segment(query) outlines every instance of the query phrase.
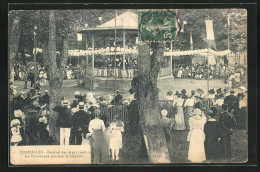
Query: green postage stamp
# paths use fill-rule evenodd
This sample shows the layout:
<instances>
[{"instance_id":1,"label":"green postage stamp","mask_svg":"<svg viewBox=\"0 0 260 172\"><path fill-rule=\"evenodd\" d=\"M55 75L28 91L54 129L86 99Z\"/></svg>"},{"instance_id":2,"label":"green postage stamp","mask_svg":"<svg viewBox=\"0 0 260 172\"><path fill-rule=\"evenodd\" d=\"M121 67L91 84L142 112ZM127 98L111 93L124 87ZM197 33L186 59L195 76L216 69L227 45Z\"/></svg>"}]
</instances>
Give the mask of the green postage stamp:
<instances>
[{"instance_id":1,"label":"green postage stamp","mask_svg":"<svg viewBox=\"0 0 260 172\"><path fill-rule=\"evenodd\" d=\"M151 10L147 11L143 10L139 10L141 11L138 11L138 21L139 37L139 41L148 42L164 41L175 40L176 38L177 30L176 11L174 10Z\"/></svg>"}]
</instances>

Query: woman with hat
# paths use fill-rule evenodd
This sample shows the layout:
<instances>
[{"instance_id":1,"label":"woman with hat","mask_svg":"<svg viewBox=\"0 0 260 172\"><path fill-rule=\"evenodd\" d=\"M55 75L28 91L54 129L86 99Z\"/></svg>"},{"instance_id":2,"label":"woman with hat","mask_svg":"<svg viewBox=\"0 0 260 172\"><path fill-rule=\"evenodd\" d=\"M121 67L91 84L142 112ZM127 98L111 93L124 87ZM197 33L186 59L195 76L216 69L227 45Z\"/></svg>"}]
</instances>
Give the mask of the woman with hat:
<instances>
[{"instance_id":1,"label":"woman with hat","mask_svg":"<svg viewBox=\"0 0 260 172\"><path fill-rule=\"evenodd\" d=\"M195 105L195 101L196 100L192 99L192 97L190 93L188 93L186 94L187 98L184 104L185 110L184 116L185 124L187 130L190 130L189 123L189 121L188 123L190 117L190 113L192 112Z\"/></svg>"},{"instance_id":2,"label":"woman with hat","mask_svg":"<svg viewBox=\"0 0 260 172\"><path fill-rule=\"evenodd\" d=\"M113 120L113 121L110 126L110 128L109 130L111 134L110 135L109 146L111 150L112 154L112 160L119 160L119 149L123 148L122 147L122 132L124 132L124 124L121 120L120 116L118 115L114 115Z\"/></svg>"},{"instance_id":3,"label":"woman with hat","mask_svg":"<svg viewBox=\"0 0 260 172\"><path fill-rule=\"evenodd\" d=\"M175 95L178 97L174 100L173 105L174 108L175 106L177 110L177 114L175 114L175 121L174 130L184 130L186 129L184 119L183 107L184 99L180 97L183 95L177 91Z\"/></svg>"},{"instance_id":4,"label":"woman with hat","mask_svg":"<svg viewBox=\"0 0 260 172\"><path fill-rule=\"evenodd\" d=\"M168 91L167 94L166 98L164 99L167 101L173 101L174 97L173 96L173 92L172 91Z\"/></svg>"},{"instance_id":5,"label":"woman with hat","mask_svg":"<svg viewBox=\"0 0 260 172\"><path fill-rule=\"evenodd\" d=\"M88 135L92 135L93 141L93 149L94 158L93 162L96 163L102 163L107 161L109 156L109 151L108 146L104 133L106 129L105 125L103 120L100 119L100 111L101 110L98 109L94 110L95 119L91 120L89 124L89 130L90 134Z\"/></svg>"},{"instance_id":6,"label":"woman with hat","mask_svg":"<svg viewBox=\"0 0 260 172\"><path fill-rule=\"evenodd\" d=\"M209 107L210 109L213 105L215 100L215 90L214 89L210 89L209 92L208 99L209 103Z\"/></svg>"},{"instance_id":7,"label":"woman with hat","mask_svg":"<svg viewBox=\"0 0 260 172\"><path fill-rule=\"evenodd\" d=\"M203 129L204 131L204 125L206 122L206 118L200 109L197 108L193 110L193 115L194 116L190 117L189 123L190 127L190 131L188 135L187 141L191 142L190 143L189 145L188 160L190 160L192 162L196 162L198 163L203 161L206 160L204 145L205 135Z\"/></svg>"},{"instance_id":8,"label":"woman with hat","mask_svg":"<svg viewBox=\"0 0 260 172\"><path fill-rule=\"evenodd\" d=\"M209 160L217 160L220 156L220 151L218 142L219 140L219 124L216 119L217 115L216 111L215 111L212 109L208 111L209 120L205 123L204 129L205 137L205 147L206 159Z\"/></svg>"}]
</instances>

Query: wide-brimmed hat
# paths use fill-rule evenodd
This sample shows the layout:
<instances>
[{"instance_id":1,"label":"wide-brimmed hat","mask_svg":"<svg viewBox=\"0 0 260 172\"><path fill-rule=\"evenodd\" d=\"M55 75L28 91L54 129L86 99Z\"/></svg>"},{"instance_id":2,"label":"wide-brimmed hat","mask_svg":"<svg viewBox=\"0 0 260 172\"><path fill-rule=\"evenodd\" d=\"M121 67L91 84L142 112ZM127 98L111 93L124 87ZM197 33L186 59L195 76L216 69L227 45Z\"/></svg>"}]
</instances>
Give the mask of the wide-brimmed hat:
<instances>
[{"instance_id":1,"label":"wide-brimmed hat","mask_svg":"<svg viewBox=\"0 0 260 172\"><path fill-rule=\"evenodd\" d=\"M84 102L79 102L79 108L84 108Z\"/></svg>"},{"instance_id":2,"label":"wide-brimmed hat","mask_svg":"<svg viewBox=\"0 0 260 172\"><path fill-rule=\"evenodd\" d=\"M196 108L192 111L193 116L194 115L201 115L202 113L202 111L200 109Z\"/></svg>"},{"instance_id":3,"label":"wide-brimmed hat","mask_svg":"<svg viewBox=\"0 0 260 172\"><path fill-rule=\"evenodd\" d=\"M182 94L186 94L187 93L186 89L182 89L181 92Z\"/></svg>"},{"instance_id":4,"label":"wide-brimmed hat","mask_svg":"<svg viewBox=\"0 0 260 172\"><path fill-rule=\"evenodd\" d=\"M218 92L216 93L222 93L222 89L220 88L219 87L216 91Z\"/></svg>"},{"instance_id":5,"label":"wide-brimmed hat","mask_svg":"<svg viewBox=\"0 0 260 172\"><path fill-rule=\"evenodd\" d=\"M165 109L164 108L161 112L161 115L164 117L166 117L168 113L169 112Z\"/></svg>"},{"instance_id":6,"label":"wide-brimmed hat","mask_svg":"<svg viewBox=\"0 0 260 172\"><path fill-rule=\"evenodd\" d=\"M167 94L168 95L172 95L174 93L172 91L168 91Z\"/></svg>"},{"instance_id":7,"label":"wide-brimmed hat","mask_svg":"<svg viewBox=\"0 0 260 172\"><path fill-rule=\"evenodd\" d=\"M46 93L48 93L48 90L43 91Z\"/></svg>"},{"instance_id":8,"label":"wide-brimmed hat","mask_svg":"<svg viewBox=\"0 0 260 172\"><path fill-rule=\"evenodd\" d=\"M214 89L210 89L209 92L209 94L215 94L215 90Z\"/></svg>"},{"instance_id":9,"label":"wide-brimmed hat","mask_svg":"<svg viewBox=\"0 0 260 172\"><path fill-rule=\"evenodd\" d=\"M203 88L197 88L196 90L199 94L203 94L204 92Z\"/></svg>"},{"instance_id":10,"label":"wide-brimmed hat","mask_svg":"<svg viewBox=\"0 0 260 172\"><path fill-rule=\"evenodd\" d=\"M10 124L11 128L12 127L16 125L20 125L21 124L19 120L17 119L13 119Z\"/></svg>"},{"instance_id":11,"label":"wide-brimmed hat","mask_svg":"<svg viewBox=\"0 0 260 172\"><path fill-rule=\"evenodd\" d=\"M74 95L80 95L80 92L79 91L75 91Z\"/></svg>"},{"instance_id":12,"label":"wide-brimmed hat","mask_svg":"<svg viewBox=\"0 0 260 172\"><path fill-rule=\"evenodd\" d=\"M94 112L95 115L99 115L101 111L99 109L95 109Z\"/></svg>"},{"instance_id":13,"label":"wide-brimmed hat","mask_svg":"<svg viewBox=\"0 0 260 172\"><path fill-rule=\"evenodd\" d=\"M62 103L62 105L67 106L69 105L69 101L67 100L63 100Z\"/></svg>"},{"instance_id":14,"label":"wide-brimmed hat","mask_svg":"<svg viewBox=\"0 0 260 172\"><path fill-rule=\"evenodd\" d=\"M20 110L14 110L14 116L17 117L22 117L23 116L23 112L19 109Z\"/></svg>"}]
</instances>

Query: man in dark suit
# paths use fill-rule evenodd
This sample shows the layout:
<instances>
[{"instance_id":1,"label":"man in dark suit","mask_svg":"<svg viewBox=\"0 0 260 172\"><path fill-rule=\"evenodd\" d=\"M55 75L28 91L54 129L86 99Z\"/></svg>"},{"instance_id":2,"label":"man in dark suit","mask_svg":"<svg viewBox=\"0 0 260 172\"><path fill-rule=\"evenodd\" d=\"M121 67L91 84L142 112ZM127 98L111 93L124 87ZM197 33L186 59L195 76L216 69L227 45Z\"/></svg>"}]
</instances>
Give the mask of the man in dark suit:
<instances>
[{"instance_id":1,"label":"man in dark suit","mask_svg":"<svg viewBox=\"0 0 260 172\"><path fill-rule=\"evenodd\" d=\"M113 104L117 105L122 104L123 97L121 96L123 95L121 95L119 90L116 90L116 95L114 99L112 104Z\"/></svg>"},{"instance_id":2,"label":"man in dark suit","mask_svg":"<svg viewBox=\"0 0 260 172\"><path fill-rule=\"evenodd\" d=\"M228 106L227 104L223 104L222 107L223 112L220 117L219 122L220 129L219 127L220 135L220 146L222 158L227 159L231 159L231 148L230 139L234 129L236 125L236 121L233 114L229 113L228 110Z\"/></svg>"},{"instance_id":3,"label":"man in dark suit","mask_svg":"<svg viewBox=\"0 0 260 172\"><path fill-rule=\"evenodd\" d=\"M224 103L228 105L229 109L228 108L228 112L233 114L236 119L238 119L239 109L239 98L233 94L236 92L233 90L231 90L230 93L230 95L225 97L224 102Z\"/></svg>"},{"instance_id":4,"label":"man in dark suit","mask_svg":"<svg viewBox=\"0 0 260 172\"><path fill-rule=\"evenodd\" d=\"M136 99L135 99L133 100L132 100L128 108L129 112L128 111L129 117L130 133L132 135L136 135L138 132L138 126L140 119L139 115L138 106Z\"/></svg>"},{"instance_id":5,"label":"man in dark suit","mask_svg":"<svg viewBox=\"0 0 260 172\"><path fill-rule=\"evenodd\" d=\"M86 112L84 110L84 104L83 102L79 102L79 111L75 113L72 117L72 131L73 135L72 140L73 143L75 139L76 145L81 145L82 139L82 134L85 137L88 132L88 128L91 118L90 120L90 115Z\"/></svg>"},{"instance_id":6,"label":"man in dark suit","mask_svg":"<svg viewBox=\"0 0 260 172\"><path fill-rule=\"evenodd\" d=\"M229 108L228 112L232 113L238 109L239 105L239 101L238 97L234 95L235 91L233 90L231 90L230 93L230 95L225 97L224 102L224 104L227 104Z\"/></svg>"}]
</instances>

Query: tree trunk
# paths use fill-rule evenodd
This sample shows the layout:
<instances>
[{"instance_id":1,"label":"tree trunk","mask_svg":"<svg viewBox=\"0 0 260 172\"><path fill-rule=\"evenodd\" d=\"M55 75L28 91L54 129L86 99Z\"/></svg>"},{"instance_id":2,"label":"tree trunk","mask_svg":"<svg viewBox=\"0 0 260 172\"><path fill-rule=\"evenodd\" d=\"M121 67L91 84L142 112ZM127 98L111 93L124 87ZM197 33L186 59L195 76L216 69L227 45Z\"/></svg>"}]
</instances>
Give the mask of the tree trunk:
<instances>
[{"instance_id":1,"label":"tree trunk","mask_svg":"<svg viewBox=\"0 0 260 172\"><path fill-rule=\"evenodd\" d=\"M20 31L19 29L20 25L21 13L16 13L11 11L9 15L15 15L13 21L9 21L9 31L10 29L9 38L9 65L10 65L14 62L16 54L17 54L19 42L20 35ZM10 16L9 17L10 19Z\"/></svg>"},{"instance_id":2,"label":"tree trunk","mask_svg":"<svg viewBox=\"0 0 260 172\"><path fill-rule=\"evenodd\" d=\"M56 61L56 31L55 16L55 12L50 10L49 15L49 32L48 49L49 71L48 69L49 75L50 99L50 104L49 129L49 133L52 138L53 138L54 144L58 144L59 142L59 128L56 127L56 123L58 115L54 110L53 112L53 108L60 103L61 93L61 89L62 81L60 81L59 72Z\"/></svg>"},{"instance_id":3,"label":"tree trunk","mask_svg":"<svg viewBox=\"0 0 260 172\"><path fill-rule=\"evenodd\" d=\"M147 150L148 158L150 163L171 163L170 158L163 130L160 122L160 114L158 94L157 81L158 76L160 69L160 60L163 56L163 43L152 43L153 54L150 57L150 45L146 44L139 45L138 73L138 79L136 92L139 111L141 122L141 124Z\"/></svg>"}]
</instances>

